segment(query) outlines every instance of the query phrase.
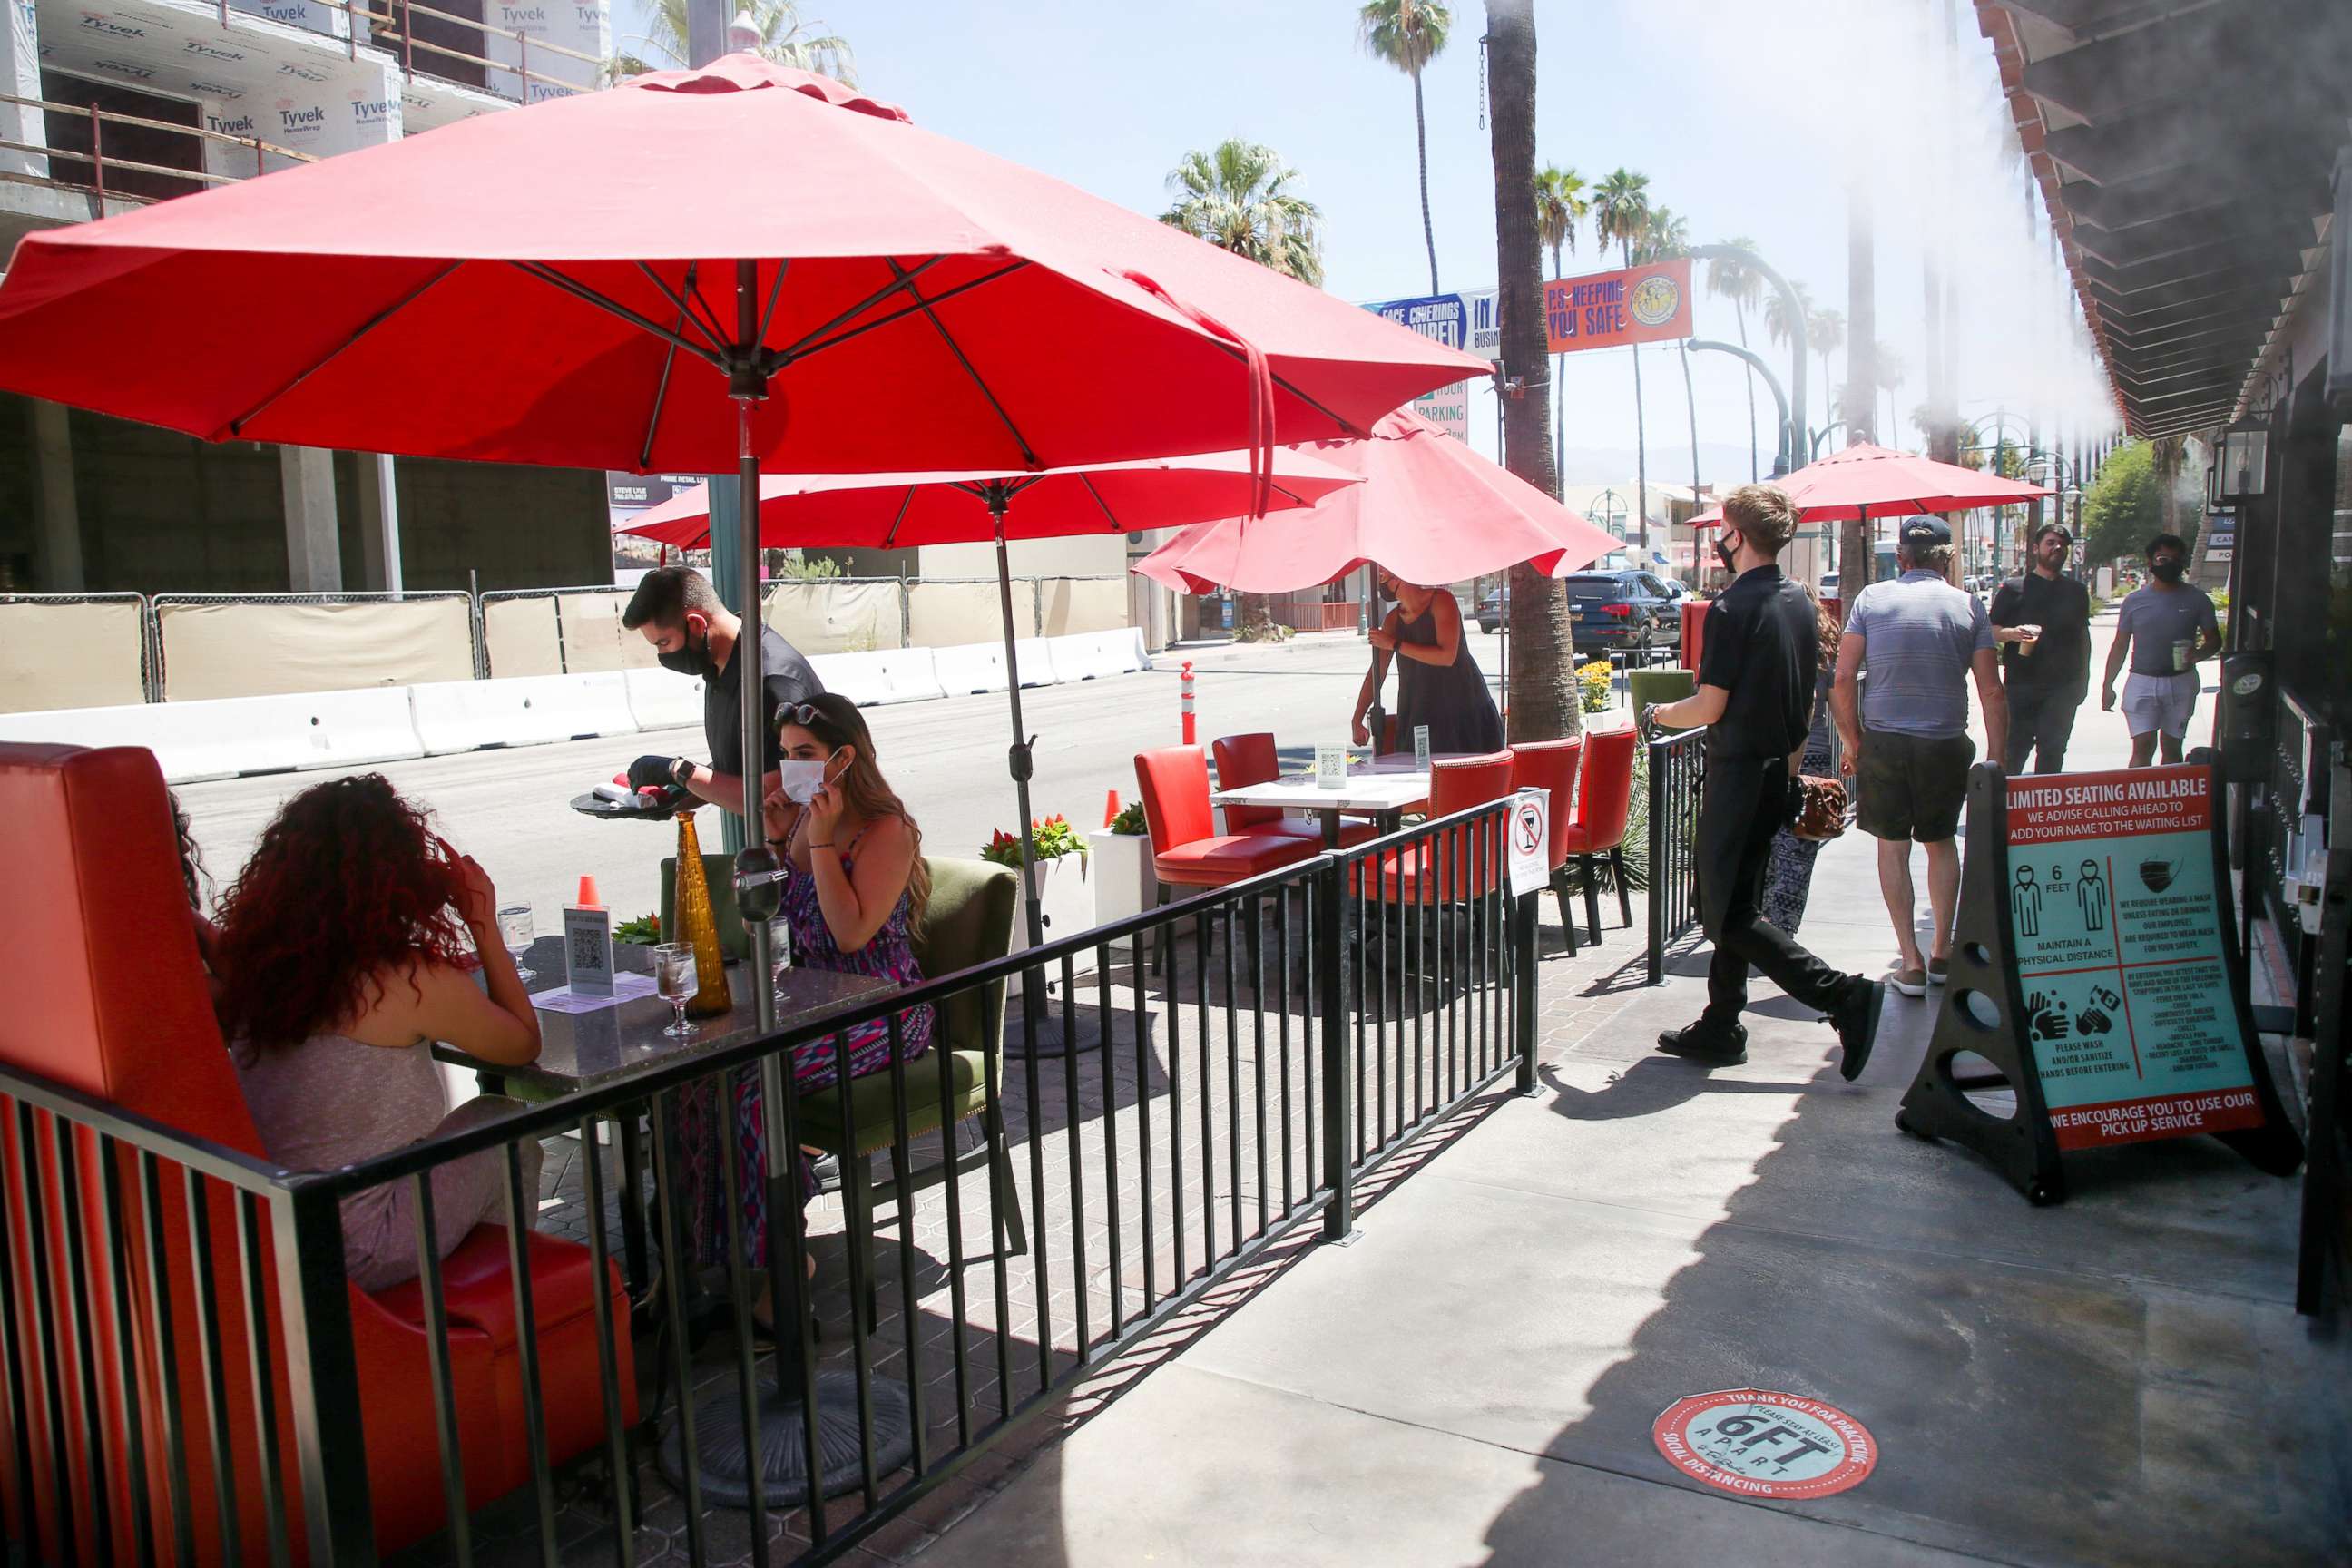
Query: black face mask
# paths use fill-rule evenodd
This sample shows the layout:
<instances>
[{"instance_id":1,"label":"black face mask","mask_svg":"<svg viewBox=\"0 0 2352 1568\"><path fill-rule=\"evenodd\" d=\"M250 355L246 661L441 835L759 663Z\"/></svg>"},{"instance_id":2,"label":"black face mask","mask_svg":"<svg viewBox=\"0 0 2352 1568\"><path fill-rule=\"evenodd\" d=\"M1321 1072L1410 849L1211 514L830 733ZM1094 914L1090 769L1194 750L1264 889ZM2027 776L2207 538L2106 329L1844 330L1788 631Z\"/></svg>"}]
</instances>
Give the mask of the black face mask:
<instances>
[{"instance_id":1,"label":"black face mask","mask_svg":"<svg viewBox=\"0 0 2352 1568\"><path fill-rule=\"evenodd\" d=\"M1736 577L1738 574L1736 552L1727 545L1723 538L1718 536L1713 543L1714 552L1726 573Z\"/></svg>"},{"instance_id":2,"label":"black face mask","mask_svg":"<svg viewBox=\"0 0 2352 1568\"><path fill-rule=\"evenodd\" d=\"M2177 584L2182 581L2185 575L2185 564L2181 562L2168 559L2151 563L2151 571L2160 580L2168 584Z\"/></svg>"},{"instance_id":3,"label":"black face mask","mask_svg":"<svg viewBox=\"0 0 2352 1568\"><path fill-rule=\"evenodd\" d=\"M657 662L662 668L688 677L708 678L718 673L709 655L709 638L707 631L697 647L689 635L688 641L677 651L657 653Z\"/></svg>"}]
</instances>

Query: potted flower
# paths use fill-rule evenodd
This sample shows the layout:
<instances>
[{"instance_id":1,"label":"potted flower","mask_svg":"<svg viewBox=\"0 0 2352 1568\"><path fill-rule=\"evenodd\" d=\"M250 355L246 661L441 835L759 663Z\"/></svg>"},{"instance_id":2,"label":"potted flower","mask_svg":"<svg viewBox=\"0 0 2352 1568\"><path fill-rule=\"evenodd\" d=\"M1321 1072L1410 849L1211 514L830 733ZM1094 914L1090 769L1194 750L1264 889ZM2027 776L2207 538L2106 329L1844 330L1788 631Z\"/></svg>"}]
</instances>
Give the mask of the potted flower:
<instances>
[{"instance_id":1,"label":"potted flower","mask_svg":"<svg viewBox=\"0 0 2352 1568\"><path fill-rule=\"evenodd\" d=\"M1088 833L1095 921L1098 926L1139 914L1156 906L1158 889L1143 804L1139 800L1124 807L1105 828Z\"/></svg>"},{"instance_id":2,"label":"potted flower","mask_svg":"<svg viewBox=\"0 0 2352 1568\"><path fill-rule=\"evenodd\" d=\"M1084 837L1059 814L1033 821L1031 834L1037 889L1046 940L1055 940L1086 930L1094 906L1087 884L1087 847ZM1019 837L998 829L980 852L982 859L1018 870L1022 860ZM1026 910L1016 906L1011 951L1023 951L1028 944ZM1080 954L1078 968L1090 967L1087 954Z\"/></svg>"}]
</instances>

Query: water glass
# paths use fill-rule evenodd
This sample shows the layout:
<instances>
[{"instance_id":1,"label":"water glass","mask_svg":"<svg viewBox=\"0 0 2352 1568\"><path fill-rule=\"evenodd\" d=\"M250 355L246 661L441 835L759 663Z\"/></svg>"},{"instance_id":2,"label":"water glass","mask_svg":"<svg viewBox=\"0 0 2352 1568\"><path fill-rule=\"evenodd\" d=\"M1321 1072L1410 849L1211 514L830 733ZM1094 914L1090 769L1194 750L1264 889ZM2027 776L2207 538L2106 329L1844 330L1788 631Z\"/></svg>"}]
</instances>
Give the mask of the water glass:
<instances>
[{"instance_id":1,"label":"water glass","mask_svg":"<svg viewBox=\"0 0 2352 1568\"><path fill-rule=\"evenodd\" d=\"M793 936L788 918L779 915L768 921L772 981L779 1006L784 1003L782 981L785 974L793 966Z\"/></svg>"},{"instance_id":2,"label":"water glass","mask_svg":"<svg viewBox=\"0 0 2352 1568\"><path fill-rule=\"evenodd\" d=\"M511 904L499 907L495 913L502 944L516 962L518 979L527 982L534 977L534 972L521 965L521 958L535 940L531 907L526 904Z\"/></svg>"},{"instance_id":3,"label":"water glass","mask_svg":"<svg viewBox=\"0 0 2352 1568\"><path fill-rule=\"evenodd\" d=\"M687 943L662 943L652 948L656 993L670 1003L674 1010L674 1024L661 1032L667 1037L686 1038L698 1031L686 1020L686 1005L698 988L698 977L693 948Z\"/></svg>"}]
</instances>

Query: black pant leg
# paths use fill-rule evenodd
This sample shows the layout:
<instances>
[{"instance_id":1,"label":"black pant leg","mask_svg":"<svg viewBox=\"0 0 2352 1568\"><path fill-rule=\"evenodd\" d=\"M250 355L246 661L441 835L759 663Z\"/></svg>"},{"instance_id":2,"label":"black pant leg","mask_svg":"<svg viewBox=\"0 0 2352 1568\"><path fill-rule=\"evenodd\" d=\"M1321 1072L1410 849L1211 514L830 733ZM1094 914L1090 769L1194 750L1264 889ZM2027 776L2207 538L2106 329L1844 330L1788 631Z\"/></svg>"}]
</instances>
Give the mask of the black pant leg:
<instances>
[{"instance_id":1,"label":"black pant leg","mask_svg":"<svg viewBox=\"0 0 2352 1568\"><path fill-rule=\"evenodd\" d=\"M2028 758L2038 747L2047 750L2047 741L2042 732L2042 720L2049 701L2045 694L2031 687L2012 684L2005 687L2008 714L2005 756L2008 773L2012 776L2024 773Z\"/></svg>"},{"instance_id":2,"label":"black pant leg","mask_svg":"<svg viewBox=\"0 0 2352 1568\"><path fill-rule=\"evenodd\" d=\"M2040 712L2038 734L2039 746L2034 772L2042 775L2064 772L2066 752L2081 705L2087 692L2069 689L2051 696ZM2021 755L2016 759L2018 767L2023 766Z\"/></svg>"},{"instance_id":3,"label":"black pant leg","mask_svg":"<svg viewBox=\"0 0 2352 1568\"><path fill-rule=\"evenodd\" d=\"M1719 909L1713 898L1706 900L1717 952L1709 973L1710 997L1706 1014L1710 1021L1729 1024L1746 1002L1746 972L1751 964L1792 997L1826 1014L1841 1000L1851 977L1832 969L1761 915L1761 892L1773 837L1787 816L1790 787L1784 762L1738 763L1738 794L1746 808L1735 855L1724 868L1726 896ZM1708 782L1711 803L1718 773L1711 761Z\"/></svg>"}]
</instances>

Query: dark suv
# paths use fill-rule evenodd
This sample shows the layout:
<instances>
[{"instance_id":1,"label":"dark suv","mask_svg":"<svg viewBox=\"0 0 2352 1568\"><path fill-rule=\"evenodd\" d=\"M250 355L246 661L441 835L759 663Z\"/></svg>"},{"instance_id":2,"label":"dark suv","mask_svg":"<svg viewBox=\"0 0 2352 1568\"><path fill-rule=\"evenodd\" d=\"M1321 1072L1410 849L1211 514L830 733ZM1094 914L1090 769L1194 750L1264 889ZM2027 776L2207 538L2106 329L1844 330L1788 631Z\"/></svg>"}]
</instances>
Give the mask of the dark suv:
<instances>
[{"instance_id":1,"label":"dark suv","mask_svg":"<svg viewBox=\"0 0 2352 1568\"><path fill-rule=\"evenodd\" d=\"M1679 637L1675 594L1660 578L1647 572L1630 570L1579 574L1564 578L1568 592L1573 650L1580 655L1622 650L1646 653L1654 647L1675 646Z\"/></svg>"}]
</instances>

